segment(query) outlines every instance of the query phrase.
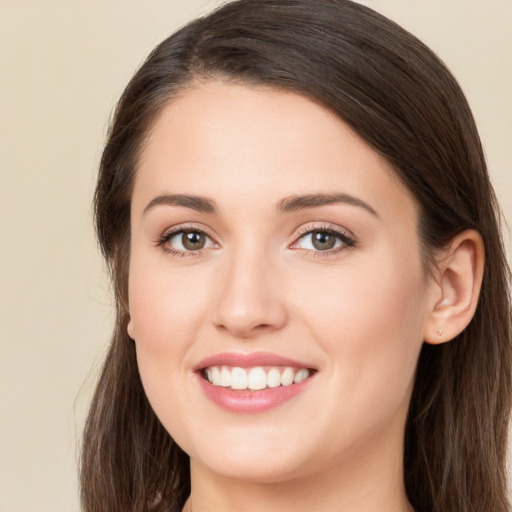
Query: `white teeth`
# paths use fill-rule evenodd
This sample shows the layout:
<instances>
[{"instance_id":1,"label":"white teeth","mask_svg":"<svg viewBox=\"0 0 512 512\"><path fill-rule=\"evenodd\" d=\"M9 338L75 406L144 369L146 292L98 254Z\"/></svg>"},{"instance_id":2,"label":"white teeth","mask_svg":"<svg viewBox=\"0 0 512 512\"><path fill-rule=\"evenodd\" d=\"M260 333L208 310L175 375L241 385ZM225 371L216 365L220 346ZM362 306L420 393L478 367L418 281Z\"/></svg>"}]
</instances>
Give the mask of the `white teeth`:
<instances>
[{"instance_id":1,"label":"white teeth","mask_svg":"<svg viewBox=\"0 0 512 512\"><path fill-rule=\"evenodd\" d=\"M277 368L273 368L268 372L267 377L267 386L271 388L273 388L277 387L281 385L281 376L279 371Z\"/></svg>"},{"instance_id":2,"label":"white teeth","mask_svg":"<svg viewBox=\"0 0 512 512\"><path fill-rule=\"evenodd\" d=\"M252 391L261 390L267 387L274 388L281 386L289 386L307 379L310 375L310 371L306 368L298 369L290 367L272 367L266 370L262 367L246 368L222 366L213 366L206 369L205 376L209 382L215 386L229 387L235 390L243 390L248 389Z\"/></svg>"},{"instance_id":3,"label":"white teeth","mask_svg":"<svg viewBox=\"0 0 512 512\"><path fill-rule=\"evenodd\" d=\"M236 367L231 370L231 388L237 390L243 390L247 388L247 374L242 368Z\"/></svg>"},{"instance_id":4,"label":"white teeth","mask_svg":"<svg viewBox=\"0 0 512 512\"><path fill-rule=\"evenodd\" d=\"M224 367L222 367L221 374L221 386L224 387L230 387L231 385L231 373L228 368Z\"/></svg>"},{"instance_id":5,"label":"white teeth","mask_svg":"<svg viewBox=\"0 0 512 512\"><path fill-rule=\"evenodd\" d=\"M221 385L221 375L220 371L218 367L213 367L212 370L212 383L215 385Z\"/></svg>"},{"instance_id":6,"label":"white teeth","mask_svg":"<svg viewBox=\"0 0 512 512\"><path fill-rule=\"evenodd\" d=\"M281 376L281 384L284 386L288 386L292 384L294 380L294 372L292 368L285 368Z\"/></svg>"},{"instance_id":7,"label":"white teeth","mask_svg":"<svg viewBox=\"0 0 512 512\"><path fill-rule=\"evenodd\" d=\"M309 373L307 369L300 369L295 375L294 379L294 383L298 383L306 379L309 375Z\"/></svg>"},{"instance_id":8,"label":"white teeth","mask_svg":"<svg viewBox=\"0 0 512 512\"><path fill-rule=\"evenodd\" d=\"M267 385L266 378L266 374L262 367L257 367L252 369L249 373L248 378L248 388L252 390L259 390L264 389Z\"/></svg>"}]
</instances>

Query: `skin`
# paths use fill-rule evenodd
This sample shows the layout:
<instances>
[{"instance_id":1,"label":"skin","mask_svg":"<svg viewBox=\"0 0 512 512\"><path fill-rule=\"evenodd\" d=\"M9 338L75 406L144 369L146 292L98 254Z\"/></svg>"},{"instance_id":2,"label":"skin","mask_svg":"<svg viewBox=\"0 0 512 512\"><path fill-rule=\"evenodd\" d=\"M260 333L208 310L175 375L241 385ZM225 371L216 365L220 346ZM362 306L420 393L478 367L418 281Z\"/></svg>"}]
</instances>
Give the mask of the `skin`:
<instances>
[{"instance_id":1,"label":"skin","mask_svg":"<svg viewBox=\"0 0 512 512\"><path fill-rule=\"evenodd\" d=\"M417 232L418 211L412 196L401 184L387 162L327 109L297 94L212 81L190 87L163 109L152 129L139 163L132 199L129 285L130 323L127 331L135 342L142 381L151 405L166 429L191 458L192 496L184 509L196 512L242 510L392 512L410 511L403 485L402 448L405 422L418 355L424 340L446 341L451 336L447 305L454 306L460 286L451 295L443 296L443 282L448 287L459 281L454 271L448 280L425 278ZM201 390L192 368L205 357L224 352L252 353L262 351L304 361L317 371L304 392L275 408L255 414L230 413L210 401ZM307 194L330 194L334 191L356 197L374 210L342 202L277 214L276 205L286 197ZM217 213L200 212L185 206L161 204L146 209L153 199L164 194L181 194L205 197L216 202ZM315 248L305 230L328 228L341 231L356 243L351 247L338 241L338 251L331 255ZM162 245L159 241L170 228L205 230L209 237L203 251L183 251L176 236ZM467 237L454 246L463 248L460 267L475 266L475 236L468 244ZM472 282L470 296L479 285ZM442 321L443 335L436 334Z\"/></svg>"}]
</instances>

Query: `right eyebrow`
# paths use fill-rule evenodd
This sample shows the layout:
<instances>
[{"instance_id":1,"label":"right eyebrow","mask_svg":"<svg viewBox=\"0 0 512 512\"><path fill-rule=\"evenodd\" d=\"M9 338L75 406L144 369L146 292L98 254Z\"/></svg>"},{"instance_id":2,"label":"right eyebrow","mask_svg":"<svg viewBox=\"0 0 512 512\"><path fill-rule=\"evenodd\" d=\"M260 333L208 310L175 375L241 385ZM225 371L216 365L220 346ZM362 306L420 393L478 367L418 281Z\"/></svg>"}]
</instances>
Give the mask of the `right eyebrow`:
<instances>
[{"instance_id":1,"label":"right eyebrow","mask_svg":"<svg viewBox=\"0 0 512 512\"><path fill-rule=\"evenodd\" d=\"M210 199L204 197L198 196L179 194L162 194L152 199L143 210L143 216L149 211L157 206L165 205L170 206L183 206L201 212L213 214L217 212L216 203Z\"/></svg>"},{"instance_id":2,"label":"right eyebrow","mask_svg":"<svg viewBox=\"0 0 512 512\"><path fill-rule=\"evenodd\" d=\"M378 213L370 205L359 198L349 194L343 193L332 193L326 194L320 193L318 194L311 194L291 196L283 199L277 205L276 209L279 214L291 212L306 209L310 209L326 205L343 203L353 206L359 207L364 209L379 219Z\"/></svg>"}]
</instances>

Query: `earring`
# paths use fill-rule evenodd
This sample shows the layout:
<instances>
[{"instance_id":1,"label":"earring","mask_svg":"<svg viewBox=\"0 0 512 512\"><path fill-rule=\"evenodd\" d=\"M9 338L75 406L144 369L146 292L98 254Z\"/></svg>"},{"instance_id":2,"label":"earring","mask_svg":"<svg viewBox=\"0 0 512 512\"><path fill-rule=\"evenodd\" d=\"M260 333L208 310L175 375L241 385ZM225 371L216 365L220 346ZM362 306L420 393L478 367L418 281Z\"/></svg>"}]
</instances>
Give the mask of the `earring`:
<instances>
[{"instance_id":1,"label":"earring","mask_svg":"<svg viewBox=\"0 0 512 512\"><path fill-rule=\"evenodd\" d=\"M438 329L437 331L437 335L440 336L442 336L443 332L443 331L442 329Z\"/></svg>"}]
</instances>

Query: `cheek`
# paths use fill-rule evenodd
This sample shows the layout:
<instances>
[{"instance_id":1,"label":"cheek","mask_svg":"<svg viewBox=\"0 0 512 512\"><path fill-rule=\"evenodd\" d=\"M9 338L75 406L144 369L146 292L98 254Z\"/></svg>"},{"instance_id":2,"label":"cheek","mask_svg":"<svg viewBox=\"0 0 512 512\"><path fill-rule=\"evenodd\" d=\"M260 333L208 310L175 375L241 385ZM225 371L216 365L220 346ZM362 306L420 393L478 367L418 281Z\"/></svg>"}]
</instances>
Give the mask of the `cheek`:
<instances>
[{"instance_id":1,"label":"cheek","mask_svg":"<svg viewBox=\"0 0 512 512\"><path fill-rule=\"evenodd\" d=\"M192 272L171 273L164 259L160 262L154 258L146 259L134 250L129 278L129 304L133 336L136 345L137 361L142 382L147 396L155 412L165 426L173 431L179 431L180 425L174 422L181 415L171 414L182 409L190 399L187 386L183 386L184 379L190 379L190 349L197 338L205 313L207 292L198 285L204 281L204 276L195 276Z\"/></svg>"},{"instance_id":2,"label":"cheek","mask_svg":"<svg viewBox=\"0 0 512 512\"><path fill-rule=\"evenodd\" d=\"M370 265L363 261L358 265L342 266L323 280L308 278L301 284L307 289L317 289L316 293L309 293L308 300L296 305L303 311L298 315L308 319L309 328L326 355L330 371L338 385L338 393L344 394L343 401L351 403L355 409L364 408L373 409L376 414L408 402L418 356L421 348L426 304L423 274L420 264L409 264L388 255L381 255L377 263ZM295 290L296 295L306 297L304 291Z\"/></svg>"},{"instance_id":3,"label":"cheek","mask_svg":"<svg viewBox=\"0 0 512 512\"><path fill-rule=\"evenodd\" d=\"M163 355L168 352L175 353L193 340L197 330L200 326L198 320L204 317L207 293L204 286L199 285L205 282L204 276L200 276L193 272L170 273L165 263L160 265L153 260L149 266L135 259L130 272L129 287L129 296L130 312L134 335L138 345L145 350Z\"/></svg>"},{"instance_id":4,"label":"cheek","mask_svg":"<svg viewBox=\"0 0 512 512\"><path fill-rule=\"evenodd\" d=\"M322 334L321 339L328 339L339 336L345 340L358 340L357 346L361 346L361 342L373 344L375 349L388 342L399 341L399 338L407 338L418 334L418 326L423 323L426 293L421 265L395 264L393 259L384 255L379 260L379 264L367 264L363 261L353 265L331 269L323 275L316 273L304 274L303 279L295 281L295 289L290 294L301 298L296 304L316 325L316 329ZM376 337L366 335L375 332L382 333Z\"/></svg>"}]
</instances>

